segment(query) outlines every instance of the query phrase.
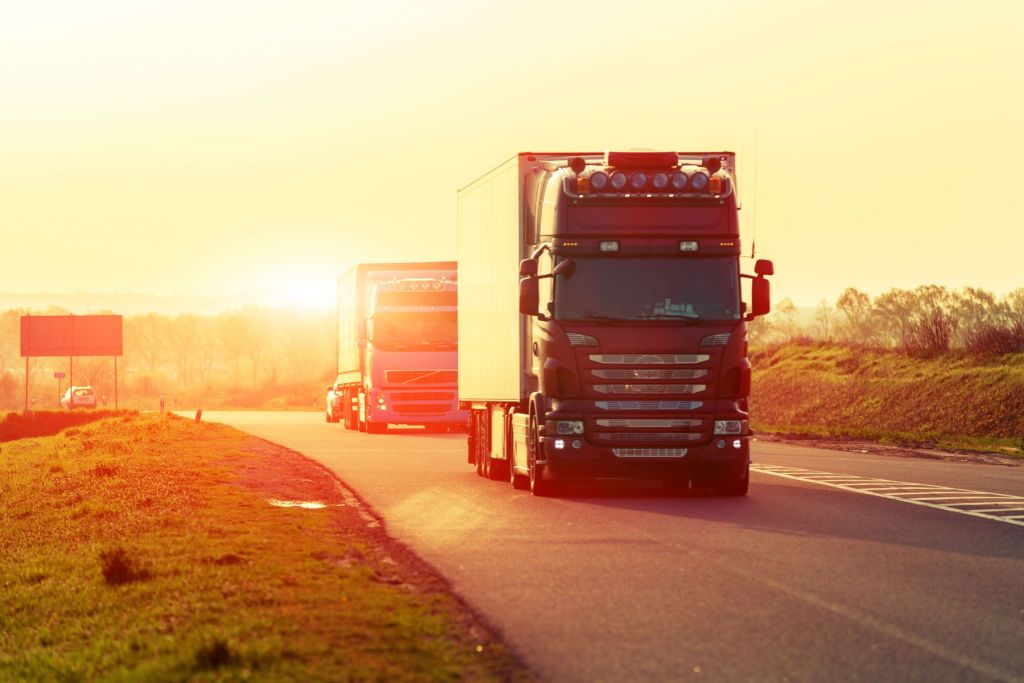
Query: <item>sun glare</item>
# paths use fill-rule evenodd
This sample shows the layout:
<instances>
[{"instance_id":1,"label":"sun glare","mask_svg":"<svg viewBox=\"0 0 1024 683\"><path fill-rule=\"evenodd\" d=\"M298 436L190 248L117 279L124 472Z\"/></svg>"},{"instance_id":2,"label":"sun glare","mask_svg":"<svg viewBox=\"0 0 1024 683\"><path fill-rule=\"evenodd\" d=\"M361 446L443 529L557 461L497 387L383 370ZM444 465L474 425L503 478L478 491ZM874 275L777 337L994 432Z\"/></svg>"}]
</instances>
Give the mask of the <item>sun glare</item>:
<instances>
[{"instance_id":1,"label":"sun glare","mask_svg":"<svg viewBox=\"0 0 1024 683\"><path fill-rule=\"evenodd\" d=\"M300 274L292 272L282 274L268 281L265 291L265 301L268 305L281 308L311 310L332 310L336 304L336 295L333 277L308 272Z\"/></svg>"}]
</instances>

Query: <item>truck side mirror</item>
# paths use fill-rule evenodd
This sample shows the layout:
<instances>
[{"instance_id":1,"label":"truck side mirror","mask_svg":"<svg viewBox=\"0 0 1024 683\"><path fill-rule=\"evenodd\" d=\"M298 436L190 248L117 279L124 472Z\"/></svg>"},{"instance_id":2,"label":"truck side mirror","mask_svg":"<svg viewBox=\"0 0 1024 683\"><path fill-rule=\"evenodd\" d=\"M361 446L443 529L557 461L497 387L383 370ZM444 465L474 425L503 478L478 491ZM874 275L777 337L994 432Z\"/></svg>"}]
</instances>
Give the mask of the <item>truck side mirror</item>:
<instances>
[{"instance_id":1,"label":"truck side mirror","mask_svg":"<svg viewBox=\"0 0 1024 683\"><path fill-rule=\"evenodd\" d=\"M520 280L519 287L519 307L520 313L530 316L537 316L539 304L539 284L536 278L530 277L525 277Z\"/></svg>"},{"instance_id":2,"label":"truck side mirror","mask_svg":"<svg viewBox=\"0 0 1024 683\"><path fill-rule=\"evenodd\" d=\"M520 276L529 277L536 277L538 264L536 260L528 258L520 261L519 272Z\"/></svg>"},{"instance_id":3,"label":"truck side mirror","mask_svg":"<svg viewBox=\"0 0 1024 683\"><path fill-rule=\"evenodd\" d=\"M750 318L757 317L769 313L771 309L770 290L770 281L762 277L752 278L752 304Z\"/></svg>"},{"instance_id":4,"label":"truck side mirror","mask_svg":"<svg viewBox=\"0 0 1024 683\"><path fill-rule=\"evenodd\" d=\"M774 275L774 269L772 260L762 259L758 259L755 263L754 269L756 274L760 276L769 276Z\"/></svg>"}]
</instances>

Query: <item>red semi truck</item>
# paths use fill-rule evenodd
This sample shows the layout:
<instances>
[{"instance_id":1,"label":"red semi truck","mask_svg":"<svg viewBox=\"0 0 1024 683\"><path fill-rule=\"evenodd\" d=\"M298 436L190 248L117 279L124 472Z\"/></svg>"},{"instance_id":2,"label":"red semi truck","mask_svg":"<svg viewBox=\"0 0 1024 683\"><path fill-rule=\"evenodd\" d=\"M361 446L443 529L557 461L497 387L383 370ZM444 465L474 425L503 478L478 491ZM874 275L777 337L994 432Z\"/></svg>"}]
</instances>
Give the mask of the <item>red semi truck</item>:
<instances>
[{"instance_id":1,"label":"red semi truck","mask_svg":"<svg viewBox=\"0 0 1024 683\"><path fill-rule=\"evenodd\" d=\"M459 402L469 413L468 460L481 476L506 480L537 495L556 495L564 482L584 477L660 477L671 490L702 487L723 495L745 495L749 487L748 363L745 322L769 312L771 261L757 260L754 275L741 275L734 153L634 152L604 153L521 153L458 192L459 319Z\"/></svg>"},{"instance_id":2,"label":"red semi truck","mask_svg":"<svg viewBox=\"0 0 1024 683\"><path fill-rule=\"evenodd\" d=\"M457 407L457 264L450 262L361 264L350 268L338 279L338 375L328 394L327 419L333 422L343 420L347 428L375 433L385 431L390 424L420 425L463 429L467 415Z\"/></svg>"}]
</instances>

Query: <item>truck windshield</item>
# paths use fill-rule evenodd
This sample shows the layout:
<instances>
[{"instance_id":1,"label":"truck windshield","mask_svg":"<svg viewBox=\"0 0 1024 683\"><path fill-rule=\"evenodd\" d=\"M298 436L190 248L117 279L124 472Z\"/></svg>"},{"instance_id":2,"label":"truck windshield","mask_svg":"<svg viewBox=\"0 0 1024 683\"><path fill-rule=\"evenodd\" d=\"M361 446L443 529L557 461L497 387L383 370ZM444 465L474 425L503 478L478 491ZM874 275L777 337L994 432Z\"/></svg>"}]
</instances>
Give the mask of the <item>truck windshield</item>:
<instances>
[{"instance_id":1,"label":"truck windshield","mask_svg":"<svg viewBox=\"0 0 1024 683\"><path fill-rule=\"evenodd\" d=\"M738 320L740 313L738 265L735 257L713 258L627 258L617 257L599 258L575 258L575 271L571 277L559 277L555 284L555 318L570 320L593 319L654 320L681 319L706 320Z\"/></svg>"},{"instance_id":2,"label":"truck windshield","mask_svg":"<svg viewBox=\"0 0 1024 683\"><path fill-rule=\"evenodd\" d=\"M383 350L453 350L457 348L457 312L406 313L394 312L378 312L373 318L373 344Z\"/></svg>"}]
</instances>

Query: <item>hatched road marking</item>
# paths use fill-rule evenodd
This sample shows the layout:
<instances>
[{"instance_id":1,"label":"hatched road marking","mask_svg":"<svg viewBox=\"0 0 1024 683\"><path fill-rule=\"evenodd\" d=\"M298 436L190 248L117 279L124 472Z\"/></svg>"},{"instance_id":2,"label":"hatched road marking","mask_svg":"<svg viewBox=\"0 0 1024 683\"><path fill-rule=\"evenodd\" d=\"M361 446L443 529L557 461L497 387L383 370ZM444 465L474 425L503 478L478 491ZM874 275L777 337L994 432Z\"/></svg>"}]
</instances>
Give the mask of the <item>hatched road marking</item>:
<instances>
[{"instance_id":1,"label":"hatched road marking","mask_svg":"<svg viewBox=\"0 0 1024 683\"><path fill-rule=\"evenodd\" d=\"M840 474L783 466L752 464L751 470L759 473L822 485L874 496L1017 525L1024 526L1024 497L1012 495L907 482Z\"/></svg>"}]
</instances>

